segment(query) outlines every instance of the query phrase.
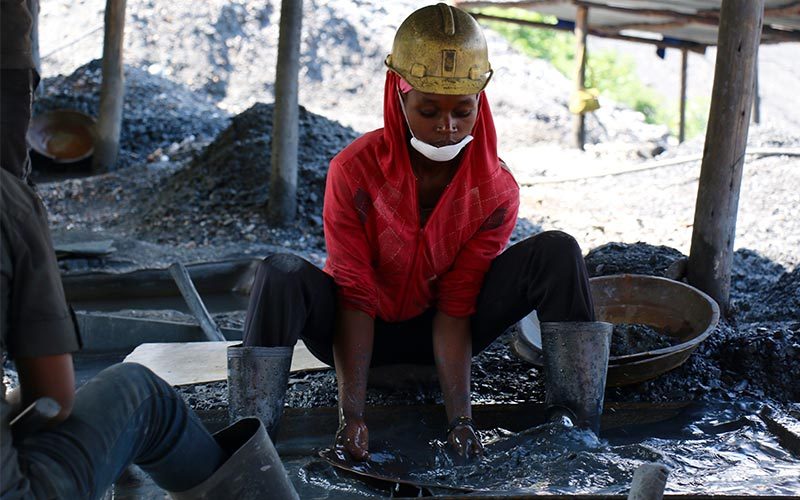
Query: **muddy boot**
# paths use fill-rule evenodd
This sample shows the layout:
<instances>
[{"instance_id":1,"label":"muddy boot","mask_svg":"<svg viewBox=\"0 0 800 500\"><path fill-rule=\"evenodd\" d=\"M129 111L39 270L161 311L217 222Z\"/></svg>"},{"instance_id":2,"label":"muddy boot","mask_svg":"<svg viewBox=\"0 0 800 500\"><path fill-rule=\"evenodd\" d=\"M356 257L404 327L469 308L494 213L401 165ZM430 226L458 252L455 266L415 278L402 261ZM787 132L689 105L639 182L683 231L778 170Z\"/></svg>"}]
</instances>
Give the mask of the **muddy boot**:
<instances>
[{"instance_id":1,"label":"muddy boot","mask_svg":"<svg viewBox=\"0 0 800 500\"><path fill-rule=\"evenodd\" d=\"M568 417L574 425L590 429L598 435L603 406L605 386L613 325L609 323L599 322L545 322L540 324L543 348L547 411L551 420Z\"/></svg>"},{"instance_id":2,"label":"muddy boot","mask_svg":"<svg viewBox=\"0 0 800 500\"><path fill-rule=\"evenodd\" d=\"M261 422L255 418L245 418L215 434L214 438L230 456L210 477L195 487L183 492L169 492L172 498L178 500L214 500L227 498L241 500L253 500L265 498L286 499L300 499L288 477L281 461Z\"/></svg>"},{"instance_id":3,"label":"muddy boot","mask_svg":"<svg viewBox=\"0 0 800 500\"><path fill-rule=\"evenodd\" d=\"M293 351L293 347L247 347L236 345L227 348L228 368L229 413L230 422L248 416L257 416L263 423L272 441L276 440L279 421L282 415Z\"/></svg>"},{"instance_id":4,"label":"muddy boot","mask_svg":"<svg viewBox=\"0 0 800 500\"><path fill-rule=\"evenodd\" d=\"M669 468L663 464L657 463L647 463L638 467L634 473L630 491L628 496L628 500L662 500L669 471Z\"/></svg>"}]
</instances>

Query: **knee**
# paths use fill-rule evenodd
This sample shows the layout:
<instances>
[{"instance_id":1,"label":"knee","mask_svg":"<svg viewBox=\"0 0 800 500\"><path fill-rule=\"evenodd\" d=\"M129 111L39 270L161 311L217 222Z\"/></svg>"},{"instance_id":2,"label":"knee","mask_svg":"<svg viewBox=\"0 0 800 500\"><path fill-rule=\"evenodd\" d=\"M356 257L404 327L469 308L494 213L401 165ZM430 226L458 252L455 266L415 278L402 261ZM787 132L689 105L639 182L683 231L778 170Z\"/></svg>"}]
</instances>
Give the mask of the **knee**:
<instances>
[{"instance_id":1,"label":"knee","mask_svg":"<svg viewBox=\"0 0 800 500\"><path fill-rule=\"evenodd\" d=\"M570 265L579 260L583 259L581 248L576 239L570 235L562 231L553 230L541 233L531 238L535 238L540 250L551 266L562 262L566 265Z\"/></svg>"},{"instance_id":2,"label":"knee","mask_svg":"<svg viewBox=\"0 0 800 500\"><path fill-rule=\"evenodd\" d=\"M265 279L272 281L276 280L282 283L289 282L302 272L307 262L303 259L293 254L279 253L267 257L260 262L258 267L257 274Z\"/></svg>"},{"instance_id":3,"label":"knee","mask_svg":"<svg viewBox=\"0 0 800 500\"><path fill-rule=\"evenodd\" d=\"M145 366L134 362L123 362L112 366L106 369L101 372L105 378L109 378L122 383L139 384L143 382L161 382L161 378Z\"/></svg>"},{"instance_id":4,"label":"knee","mask_svg":"<svg viewBox=\"0 0 800 500\"><path fill-rule=\"evenodd\" d=\"M565 232L556 230L551 230L535 235L543 251L551 255L566 255L572 257L576 255L583 256L580 247L576 239L572 236Z\"/></svg>"}]
</instances>

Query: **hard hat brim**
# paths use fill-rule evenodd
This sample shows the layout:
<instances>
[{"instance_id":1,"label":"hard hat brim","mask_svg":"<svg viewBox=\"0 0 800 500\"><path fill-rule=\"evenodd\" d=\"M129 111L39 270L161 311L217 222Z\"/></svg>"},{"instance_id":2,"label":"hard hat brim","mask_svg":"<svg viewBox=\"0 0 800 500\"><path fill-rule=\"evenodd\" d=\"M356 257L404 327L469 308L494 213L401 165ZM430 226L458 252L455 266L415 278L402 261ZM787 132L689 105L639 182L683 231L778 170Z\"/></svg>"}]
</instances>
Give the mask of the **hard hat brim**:
<instances>
[{"instance_id":1,"label":"hard hat brim","mask_svg":"<svg viewBox=\"0 0 800 500\"><path fill-rule=\"evenodd\" d=\"M417 91L431 94L452 95L468 95L480 93L487 85L493 73L491 69L477 79L438 77L430 76L416 77L409 75L405 75L390 66L387 61L386 66L404 79Z\"/></svg>"}]
</instances>

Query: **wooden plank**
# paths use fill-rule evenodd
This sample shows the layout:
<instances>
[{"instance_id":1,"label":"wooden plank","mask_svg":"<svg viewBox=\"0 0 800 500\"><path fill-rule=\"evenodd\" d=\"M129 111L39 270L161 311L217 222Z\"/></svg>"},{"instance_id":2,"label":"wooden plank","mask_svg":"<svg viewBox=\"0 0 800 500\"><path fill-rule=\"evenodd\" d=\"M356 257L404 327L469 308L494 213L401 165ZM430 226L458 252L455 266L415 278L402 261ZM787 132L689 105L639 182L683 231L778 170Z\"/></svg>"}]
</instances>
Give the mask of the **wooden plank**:
<instances>
[{"instance_id":1,"label":"wooden plank","mask_svg":"<svg viewBox=\"0 0 800 500\"><path fill-rule=\"evenodd\" d=\"M124 90L123 42L126 4L126 0L107 0L105 12L105 28L102 67L102 80L100 96L100 107L98 119L95 130L95 140L92 167L95 172L106 172L113 169L118 156L123 106Z\"/></svg>"},{"instance_id":2,"label":"wooden plank","mask_svg":"<svg viewBox=\"0 0 800 500\"><path fill-rule=\"evenodd\" d=\"M238 341L226 341L222 342L208 341L209 342L163 343L147 343L141 345L125 358L125 362L135 362L146 366L170 384L174 386L213 382L227 380L227 347L231 345L242 344ZM327 365L316 359L310 352L301 340L295 346L290 372L327 369Z\"/></svg>"},{"instance_id":3,"label":"wooden plank","mask_svg":"<svg viewBox=\"0 0 800 500\"><path fill-rule=\"evenodd\" d=\"M714 84L698 191L688 268L688 283L707 293L719 303L722 314L726 312L729 300L736 220L754 89L755 64L763 18L764 0L748 2L724 0L722 4Z\"/></svg>"}]
</instances>

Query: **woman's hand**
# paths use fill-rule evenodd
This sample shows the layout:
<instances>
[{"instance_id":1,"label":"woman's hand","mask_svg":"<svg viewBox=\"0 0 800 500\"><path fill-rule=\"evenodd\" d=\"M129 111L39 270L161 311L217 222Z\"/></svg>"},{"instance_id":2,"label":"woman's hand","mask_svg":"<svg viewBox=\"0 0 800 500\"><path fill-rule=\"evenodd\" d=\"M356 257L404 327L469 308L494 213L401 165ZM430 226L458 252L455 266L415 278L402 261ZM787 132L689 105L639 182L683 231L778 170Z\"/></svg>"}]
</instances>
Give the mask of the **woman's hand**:
<instances>
[{"instance_id":1,"label":"woman's hand","mask_svg":"<svg viewBox=\"0 0 800 500\"><path fill-rule=\"evenodd\" d=\"M336 435L335 442L335 449L344 451L353 459L357 461L366 461L369 457L369 440L368 429L363 419L344 419L341 423Z\"/></svg>"},{"instance_id":2,"label":"woman's hand","mask_svg":"<svg viewBox=\"0 0 800 500\"><path fill-rule=\"evenodd\" d=\"M469 424L463 424L457 425L450 430L447 437L448 446L457 456L463 459L469 459L483 455L484 449L480 440L475 431L473 426Z\"/></svg>"}]
</instances>

